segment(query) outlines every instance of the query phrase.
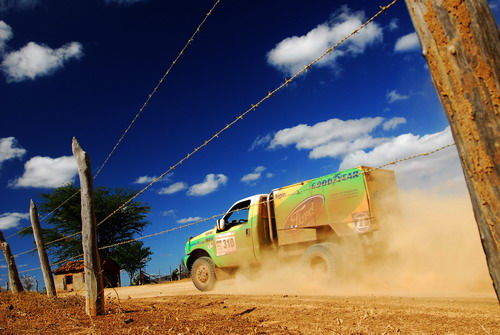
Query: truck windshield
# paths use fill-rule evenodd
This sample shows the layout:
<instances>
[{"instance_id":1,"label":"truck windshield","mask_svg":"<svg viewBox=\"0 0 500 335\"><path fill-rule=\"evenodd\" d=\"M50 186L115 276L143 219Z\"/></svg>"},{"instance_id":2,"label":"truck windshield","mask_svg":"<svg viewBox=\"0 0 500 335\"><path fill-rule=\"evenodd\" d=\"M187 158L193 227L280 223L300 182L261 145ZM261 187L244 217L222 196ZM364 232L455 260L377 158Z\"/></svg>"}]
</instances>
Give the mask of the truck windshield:
<instances>
[{"instance_id":1,"label":"truck windshield","mask_svg":"<svg viewBox=\"0 0 500 335\"><path fill-rule=\"evenodd\" d=\"M246 200L238 203L233 206L228 212L224 218L225 221L228 226L232 226L238 224L248 222L249 208L250 204L250 200Z\"/></svg>"}]
</instances>

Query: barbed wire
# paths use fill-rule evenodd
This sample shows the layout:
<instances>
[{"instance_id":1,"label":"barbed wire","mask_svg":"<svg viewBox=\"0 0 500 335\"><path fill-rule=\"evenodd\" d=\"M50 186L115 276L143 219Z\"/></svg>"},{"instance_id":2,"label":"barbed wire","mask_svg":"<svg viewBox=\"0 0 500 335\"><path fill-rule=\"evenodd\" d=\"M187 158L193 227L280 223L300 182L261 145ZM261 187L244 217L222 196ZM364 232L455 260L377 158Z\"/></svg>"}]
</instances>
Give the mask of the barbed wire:
<instances>
[{"instance_id":1,"label":"barbed wire","mask_svg":"<svg viewBox=\"0 0 500 335\"><path fill-rule=\"evenodd\" d=\"M156 93L161 85L169 74L175 65L182 56L191 43L195 40L194 39L201 29L209 17L213 12L221 0L216 0L210 10L208 11L203 19L192 34L176 57L172 62L151 92L137 113L119 139L113 148L99 168L94 176L96 177L98 176L113 154L133 125L140 116L148 104L151 99Z\"/></svg>"},{"instance_id":2,"label":"barbed wire","mask_svg":"<svg viewBox=\"0 0 500 335\"><path fill-rule=\"evenodd\" d=\"M51 268L56 265L62 264L68 262L72 260L76 260L83 257L83 254L77 256L69 258L59 261L50 264ZM34 268L33 268L21 271L18 271L19 274L22 273L39 270L42 268L40 267L36 267Z\"/></svg>"},{"instance_id":3,"label":"barbed wire","mask_svg":"<svg viewBox=\"0 0 500 335\"><path fill-rule=\"evenodd\" d=\"M212 7L211 7L185 44L165 72L151 92L147 97L145 101L133 118L126 129L125 129L112 149L103 162L97 170L94 176L94 180L99 175L125 137L149 103L173 68L194 40L196 36L201 30L207 20L212 14L221 1L222 0L216 0ZM81 192L78 190L54 209L39 220L42 222L49 216L65 204L75 196ZM32 226L26 226L17 232L10 234L5 238L8 239L29 229Z\"/></svg>"},{"instance_id":4,"label":"barbed wire","mask_svg":"<svg viewBox=\"0 0 500 335\"><path fill-rule=\"evenodd\" d=\"M66 199L54 209L45 215L40 219L40 222L42 222L55 212L60 208L66 204L67 202L80 193L80 190L79 190L75 192L72 195ZM7 236L6 239L8 239L27 230L31 228L31 225L30 225L28 226L27 226L18 231Z\"/></svg>"},{"instance_id":5,"label":"barbed wire","mask_svg":"<svg viewBox=\"0 0 500 335\"><path fill-rule=\"evenodd\" d=\"M242 208L217 214L198 220L158 232L119 242L98 248L100 250L112 248L118 246L127 244L167 233L185 228L205 222L213 219L240 211L250 209L251 207L258 206L274 201L274 199L270 199L254 203ZM354 177L361 174L366 174L390 166L399 164L403 162L422 157L426 157L451 147L456 145L451 143L426 152L412 155L391 161L378 166L359 170L355 173L351 175L347 175L343 177L333 179L331 185ZM300 189L287 195L288 197L294 195L303 193L317 188L318 187L311 187L304 189ZM81 258L83 255L78 256L51 264L51 266L66 262L76 258ZM41 268L39 267L23 271L23 272L36 270ZM339 171L340 173L344 171Z\"/></svg>"},{"instance_id":6,"label":"barbed wire","mask_svg":"<svg viewBox=\"0 0 500 335\"><path fill-rule=\"evenodd\" d=\"M147 190L153 185L159 181L165 176L182 164L192 156L205 147L234 125L243 119L248 114L255 110L263 103L287 86L298 77L309 70L313 66L336 49L343 43L368 25L384 12L395 4L399 0L393 0L385 6L380 6L379 11L350 33L325 50L322 54L303 67L302 69L298 71L262 98L255 104L252 105L242 113L240 114L229 123L214 134L170 167L157 177L155 178L143 188L113 211L97 224L98 227L122 209L128 204ZM65 239L71 238L80 234L80 232L77 232L46 243L47 246ZM21 254L32 252L34 249Z\"/></svg>"},{"instance_id":7,"label":"barbed wire","mask_svg":"<svg viewBox=\"0 0 500 335\"><path fill-rule=\"evenodd\" d=\"M148 238L160 235L177 230L208 221L213 219L240 211L249 209L252 207L268 203L269 199L249 205L243 208L221 213L189 223L179 226L167 229L159 232L141 236L137 238L119 242L99 248L101 250L142 240ZM395 165L410 160L431 155L453 146L456 144L449 144L444 146L443 146L427 152L416 154L399 159L371 168L359 170L357 173L339 178L334 179L330 185L349 179L361 174L365 174L382 169L388 166ZM300 194L316 188L318 187L309 187L311 188L301 189L286 195L288 196Z\"/></svg>"}]
</instances>

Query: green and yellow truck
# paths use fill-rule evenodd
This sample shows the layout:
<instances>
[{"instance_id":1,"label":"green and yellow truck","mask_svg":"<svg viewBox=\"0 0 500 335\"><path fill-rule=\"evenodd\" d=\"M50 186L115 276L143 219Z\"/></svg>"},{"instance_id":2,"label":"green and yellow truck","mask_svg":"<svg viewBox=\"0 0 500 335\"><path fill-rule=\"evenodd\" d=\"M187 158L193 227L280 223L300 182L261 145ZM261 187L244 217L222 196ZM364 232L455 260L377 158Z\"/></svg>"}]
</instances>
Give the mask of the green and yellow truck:
<instances>
[{"instance_id":1,"label":"green and yellow truck","mask_svg":"<svg viewBox=\"0 0 500 335\"><path fill-rule=\"evenodd\" d=\"M218 219L214 228L188 240L185 246L184 264L190 272L193 283L201 291L211 290L217 281L231 275L239 269L247 267L256 267L269 257L289 258L300 257L304 265L327 276L335 274L335 259L340 249L336 247L341 240L354 236L361 236L365 240L379 228L380 216L397 201L397 189L394 172L390 170L374 169L362 166L272 190L269 194L259 194L240 200L233 204L222 218Z\"/></svg>"}]
</instances>

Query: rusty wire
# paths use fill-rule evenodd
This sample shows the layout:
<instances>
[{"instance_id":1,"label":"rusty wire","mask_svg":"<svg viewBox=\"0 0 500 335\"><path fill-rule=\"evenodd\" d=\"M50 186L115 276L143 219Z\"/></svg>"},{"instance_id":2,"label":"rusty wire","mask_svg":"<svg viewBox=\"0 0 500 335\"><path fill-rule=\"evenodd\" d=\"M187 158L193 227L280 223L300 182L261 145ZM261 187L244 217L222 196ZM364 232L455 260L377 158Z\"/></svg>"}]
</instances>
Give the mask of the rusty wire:
<instances>
[{"instance_id":1,"label":"rusty wire","mask_svg":"<svg viewBox=\"0 0 500 335\"><path fill-rule=\"evenodd\" d=\"M201 30L206 21L212 14L221 0L216 0L212 7L210 9L205 15L203 19L199 24L178 54L177 55L146 99L127 127L123 132L114 146L96 172L94 176L94 180L99 175L125 137L151 100L167 77L175 65L186 51L187 49L194 40L196 36ZM52 211L42 217L40 221L42 222L75 196L81 192L78 190L65 200ZM32 226L26 226L20 230L7 236L6 240L30 228Z\"/></svg>"},{"instance_id":2,"label":"rusty wire","mask_svg":"<svg viewBox=\"0 0 500 335\"><path fill-rule=\"evenodd\" d=\"M254 206L259 206L268 202L268 200L260 201L243 208L217 214L179 226L171 228L158 232L119 242L98 248L100 250L112 248L121 245L127 244L167 233L185 228L205 222L232 213L248 209ZM334 179L332 184L346 180L360 174L366 174L390 166L399 164L403 162L422 157L426 157L451 147L456 145L451 143L426 152L412 155L385 163L381 165L363 170L359 170L357 174ZM60 264L75 259L80 258L84 255L78 255L78 256L60 261L56 263L51 264L51 266ZM292 193L288 194L288 196L299 194L313 189L313 187L305 189L300 189ZM40 267L22 271L25 272L32 271L40 269Z\"/></svg>"},{"instance_id":3,"label":"rusty wire","mask_svg":"<svg viewBox=\"0 0 500 335\"><path fill-rule=\"evenodd\" d=\"M263 103L292 82L301 75L311 69L311 67L320 61L336 49L343 43L368 25L384 12L395 4L399 0L393 0L385 6L380 6L379 11L350 33L328 48L319 56L288 78L273 90L269 92L256 103L252 105L242 113L237 116L229 123L219 130L197 147L187 154L175 164L171 166L134 195L117 208L97 224L98 227L123 208L129 203L147 190L153 185L162 179L166 175L168 174L195 154L217 138L223 133L245 117L245 116L258 108ZM82 234L79 232L67 235L45 244L48 245ZM26 251L16 255L28 253L37 249Z\"/></svg>"}]
</instances>

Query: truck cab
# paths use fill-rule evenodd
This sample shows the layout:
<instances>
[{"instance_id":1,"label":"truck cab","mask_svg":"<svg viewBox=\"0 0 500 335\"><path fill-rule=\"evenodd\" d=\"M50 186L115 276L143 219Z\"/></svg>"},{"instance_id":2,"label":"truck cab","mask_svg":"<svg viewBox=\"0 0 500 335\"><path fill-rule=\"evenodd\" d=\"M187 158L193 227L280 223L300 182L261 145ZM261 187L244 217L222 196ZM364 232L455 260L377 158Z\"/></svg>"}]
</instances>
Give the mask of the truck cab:
<instances>
[{"instance_id":1,"label":"truck cab","mask_svg":"<svg viewBox=\"0 0 500 335\"><path fill-rule=\"evenodd\" d=\"M221 218L216 221L215 227L197 236L190 238L185 245L185 256L183 261L186 267L192 272L194 262L202 257L209 258L215 267L219 269L218 277L229 275L239 267L248 265L251 266L259 262L261 255L261 248L266 245L265 233L263 229L267 223L267 216L262 214L267 212L265 201L267 195L260 194L242 199L234 203ZM206 270L205 266L200 270Z\"/></svg>"}]
</instances>

